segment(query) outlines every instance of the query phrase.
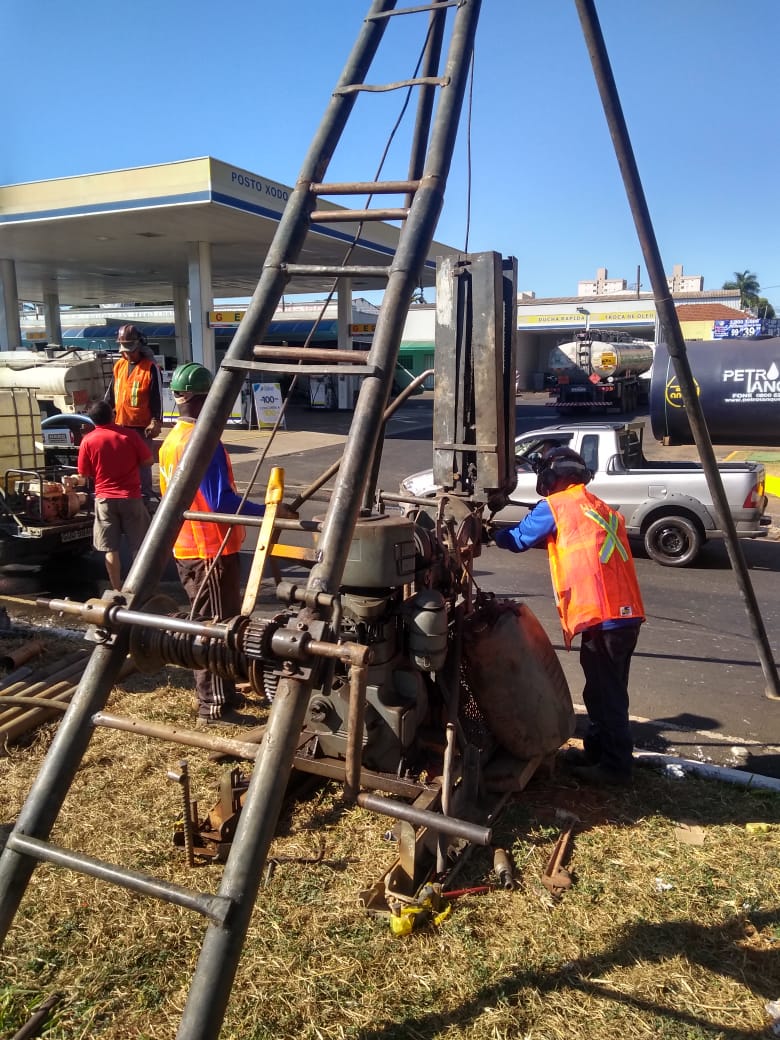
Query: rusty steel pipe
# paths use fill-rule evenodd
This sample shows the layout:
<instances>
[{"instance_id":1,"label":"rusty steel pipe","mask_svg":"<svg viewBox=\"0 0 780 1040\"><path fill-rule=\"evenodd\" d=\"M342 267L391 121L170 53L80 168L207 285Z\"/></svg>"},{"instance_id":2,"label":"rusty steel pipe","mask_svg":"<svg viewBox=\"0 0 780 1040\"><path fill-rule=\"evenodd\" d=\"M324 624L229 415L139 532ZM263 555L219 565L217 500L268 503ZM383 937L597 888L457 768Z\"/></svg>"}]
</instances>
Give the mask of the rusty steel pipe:
<instances>
[{"instance_id":1,"label":"rusty steel pipe","mask_svg":"<svg viewBox=\"0 0 780 1040\"><path fill-rule=\"evenodd\" d=\"M97 628L115 628L120 625L130 625L137 624L165 631L174 631L208 639L226 639L228 633L225 625L200 623L181 618L149 613L127 609L117 604L92 599L84 603L76 601L52 599L54 600L38 600L38 605L45 606L55 612L68 613L79 616Z\"/></svg>"},{"instance_id":2,"label":"rusty steel pipe","mask_svg":"<svg viewBox=\"0 0 780 1040\"><path fill-rule=\"evenodd\" d=\"M61 611L78 615L97 627L112 629L120 625L137 625L167 632L175 632L216 641L226 642L230 635L230 623L202 623L180 618L127 609L118 605L97 600L91 600L84 603L66 600L38 601L53 611ZM336 643L306 638L305 632L295 636L299 641L293 646L285 629L279 629L272 638L271 645L281 657L286 657L292 649L301 654L339 660L360 665L366 661L370 648L356 644Z\"/></svg>"},{"instance_id":3,"label":"rusty steel pipe","mask_svg":"<svg viewBox=\"0 0 780 1040\"><path fill-rule=\"evenodd\" d=\"M327 363L358 363L365 364L368 358L368 351L307 348L255 345L253 349L254 356L258 359L287 359L305 363L310 361Z\"/></svg>"},{"instance_id":4,"label":"rusty steel pipe","mask_svg":"<svg viewBox=\"0 0 780 1040\"><path fill-rule=\"evenodd\" d=\"M31 708L26 711L22 707L9 709L9 714L13 713L14 717L2 722L0 726L0 741L10 741L47 720L49 716L60 710L59 704L62 698L68 697L68 707L78 685L72 681L64 680L51 688L51 696L46 698L51 703L49 708Z\"/></svg>"},{"instance_id":5,"label":"rusty steel pipe","mask_svg":"<svg viewBox=\"0 0 780 1040\"><path fill-rule=\"evenodd\" d=\"M765 694L769 699L780 700L780 678L769 639L718 466L690 364L679 317L667 281L649 210L595 6L594 0L574 0L577 10L609 129L654 295L657 313L665 334L667 349L672 361L690 426L698 451L704 475L725 537L724 542L747 615L758 657L766 683Z\"/></svg>"},{"instance_id":6,"label":"rusty steel pipe","mask_svg":"<svg viewBox=\"0 0 780 1040\"><path fill-rule=\"evenodd\" d=\"M189 866L194 866L194 844L192 810L192 805L190 799L190 789L188 765L187 760L181 760L179 764L179 773L171 770L167 773L168 778L180 785L183 805L183 831L185 855Z\"/></svg>"},{"instance_id":7,"label":"rusty steel pipe","mask_svg":"<svg viewBox=\"0 0 780 1040\"><path fill-rule=\"evenodd\" d=\"M346 751L344 798L349 803L354 803L359 790L362 762L363 734L366 700L366 691L368 668L366 664L354 664L350 670L350 683Z\"/></svg>"},{"instance_id":8,"label":"rusty steel pipe","mask_svg":"<svg viewBox=\"0 0 780 1040\"><path fill-rule=\"evenodd\" d=\"M4 706L38 707L46 709L53 708L63 711L67 709L67 703L57 699L60 695L59 693L52 699L42 697L19 695L6 695L2 694L0 697L0 712ZM0 717L0 732L2 732L3 722L1 714Z\"/></svg>"},{"instance_id":9,"label":"rusty steel pipe","mask_svg":"<svg viewBox=\"0 0 780 1040\"><path fill-rule=\"evenodd\" d=\"M94 726L117 730L170 741L169 742L216 752L229 756L253 760L259 756L261 745L244 741L194 731L133 718L115 715L102 711L94 714L91 720Z\"/></svg>"},{"instance_id":10,"label":"rusty steel pipe","mask_svg":"<svg viewBox=\"0 0 780 1040\"><path fill-rule=\"evenodd\" d=\"M43 653L45 645L42 641L33 639L17 649L0 658L0 665L10 670L15 669Z\"/></svg>"},{"instance_id":11,"label":"rusty steel pipe","mask_svg":"<svg viewBox=\"0 0 780 1040\"><path fill-rule=\"evenodd\" d=\"M63 998L63 993L55 992L42 1003L23 1026L12 1036L9 1040L31 1040L39 1035L56 1004Z\"/></svg>"},{"instance_id":12,"label":"rusty steel pipe","mask_svg":"<svg viewBox=\"0 0 780 1040\"><path fill-rule=\"evenodd\" d=\"M83 661L86 665L87 655L79 652L69 654L57 661L48 663L37 668L24 666L7 675L0 683L0 692L22 685L32 677L36 682L41 681L57 673L68 665L77 661Z\"/></svg>"},{"instance_id":13,"label":"rusty steel pipe","mask_svg":"<svg viewBox=\"0 0 780 1040\"><path fill-rule=\"evenodd\" d=\"M450 812L454 774L454 759L456 743L456 727L452 722L446 724L446 741L443 765L441 807L443 815L449 816ZM437 845L437 875L443 875L446 867L446 859L448 844L446 835L440 833Z\"/></svg>"},{"instance_id":14,"label":"rusty steel pipe","mask_svg":"<svg viewBox=\"0 0 780 1040\"><path fill-rule=\"evenodd\" d=\"M438 813L427 810L419 809L405 803L368 792L362 792L356 798L357 804L362 808L408 822L420 827L426 827L435 832L462 838L473 844L485 846L490 845L492 838L492 828L485 827L454 817L446 817Z\"/></svg>"},{"instance_id":15,"label":"rusty steel pipe","mask_svg":"<svg viewBox=\"0 0 780 1040\"><path fill-rule=\"evenodd\" d=\"M310 190L314 195L352 195L369 194L373 195L384 194L400 194L415 191L420 187L420 180L375 181L340 182L326 183L311 183Z\"/></svg>"},{"instance_id":16,"label":"rusty steel pipe","mask_svg":"<svg viewBox=\"0 0 780 1040\"><path fill-rule=\"evenodd\" d=\"M0 708L3 703L3 697L20 696L50 698L60 692L63 683L74 686L83 670L84 664L71 665L38 682L32 684L23 682L18 683L0 693ZM0 717L0 722L6 722L16 719L23 712L10 708Z\"/></svg>"},{"instance_id":17,"label":"rusty steel pipe","mask_svg":"<svg viewBox=\"0 0 780 1040\"><path fill-rule=\"evenodd\" d=\"M313 223L334 223L349 222L407 220L410 213L409 208L395 207L387 208L376 208L357 210L334 211L324 210L311 212L309 220Z\"/></svg>"},{"instance_id":18,"label":"rusty steel pipe","mask_svg":"<svg viewBox=\"0 0 780 1040\"><path fill-rule=\"evenodd\" d=\"M255 516L217 513L186 510L182 515L184 519L247 527L261 527L264 517ZM274 529L293 531L302 531L319 532L322 526L321 521L288 519L276 518L274 522Z\"/></svg>"}]
</instances>

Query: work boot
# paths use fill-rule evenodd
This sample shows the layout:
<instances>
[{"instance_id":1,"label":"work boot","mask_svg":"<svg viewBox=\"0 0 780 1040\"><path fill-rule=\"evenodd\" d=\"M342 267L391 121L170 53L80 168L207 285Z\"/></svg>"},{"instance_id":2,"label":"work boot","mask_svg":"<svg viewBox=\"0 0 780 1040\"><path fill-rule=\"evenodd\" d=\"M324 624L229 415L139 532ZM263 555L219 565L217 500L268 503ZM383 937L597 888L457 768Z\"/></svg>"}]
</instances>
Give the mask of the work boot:
<instances>
[{"instance_id":1,"label":"work boot","mask_svg":"<svg viewBox=\"0 0 780 1040\"><path fill-rule=\"evenodd\" d=\"M572 775L579 780L589 785L600 787L626 787L631 785L632 775L630 771L617 771L599 763L597 764L573 766L571 770Z\"/></svg>"},{"instance_id":2,"label":"work boot","mask_svg":"<svg viewBox=\"0 0 780 1040\"><path fill-rule=\"evenodd\" d=\"M216 717L207 717L199 716L198 722L207 726L219 725L246 726L257 726L260 720L257 716L241 713L233 708L225 708L220 716Z\"/></svg>"},{"instance_id":3,"label":"work boot","mask_svg":"<svg viewBox=\"0 0 780 1040\"><path fill-rule=\"evenodd\" d=\"M223 706L222 713L232 710L241 710L248 706L247 699L240 693L228 704ZM196 693L191 697L190 704L192 708L198 715L199 719L205 719L211 717L205 714L200 716L200 701Z\"/></svg>"},{"instance_id":4,"label":"work boot","mask_svg":"<svg viewBox=\"0 0 780 1040\"><path fill-rule=\"evenodd\" d=\"M569 746L560 750L556 757L557 761L569 768L573 768L577 766L591 766L597 764L597 759L590 753L584 749L573 746Z\"/></svg>"}]
</instances>

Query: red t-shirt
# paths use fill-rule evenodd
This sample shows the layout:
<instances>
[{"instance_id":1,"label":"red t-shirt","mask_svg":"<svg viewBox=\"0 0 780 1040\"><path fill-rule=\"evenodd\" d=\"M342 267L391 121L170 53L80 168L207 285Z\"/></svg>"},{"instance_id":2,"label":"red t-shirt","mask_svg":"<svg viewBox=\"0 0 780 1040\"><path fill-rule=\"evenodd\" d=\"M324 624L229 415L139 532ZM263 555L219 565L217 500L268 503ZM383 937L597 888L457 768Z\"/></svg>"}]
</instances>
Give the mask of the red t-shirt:
<instances>
[{"instance_id":1,"label":"red t-shirt","mask_svg":"<svg viewBox=\"0 0 780 1040\"><path fill-rule=\"evenodd\" d=\"M78 461L78 473L94 479L96 498L141 498L141 487L138 465L152 457L149 449L141 437L133 430L121 429L113 423L98 427L85 436L79 448Z\"/></svg>"}]
</instances>

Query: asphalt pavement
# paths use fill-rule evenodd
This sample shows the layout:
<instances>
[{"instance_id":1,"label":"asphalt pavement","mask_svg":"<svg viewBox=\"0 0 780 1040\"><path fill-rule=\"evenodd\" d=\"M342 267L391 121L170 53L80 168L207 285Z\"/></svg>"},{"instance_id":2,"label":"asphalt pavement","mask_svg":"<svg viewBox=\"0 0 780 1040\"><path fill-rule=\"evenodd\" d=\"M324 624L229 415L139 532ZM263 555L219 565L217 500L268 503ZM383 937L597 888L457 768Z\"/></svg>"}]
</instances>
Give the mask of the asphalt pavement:
<instances>
[{"instance_id":1,"label":"asphalt pavement","mask_svg":"<svg viewBox=\"0 0 780 1040\"><path fill-rule=\"evenodd\" d=\"M705 564L682 572L639 558L637 562L649 617L632 668L632 706L638 746L780 777L780 705L763 697L764 682L748 620L729 570L724 546L716 544L707 549ZM272 441L268 431L228 429L224 436L240 486L263 456L284 467L290 480L306 483L339 458L351 425L352 413L319 411L301 407L289 410L286 429L279 430ZM565 653L551 596L545 552L532 552L521 557L489 549L479 562L479 584L499 595L522 595L548 631L567 675L581 722L585 707L578 703L582 680L577 653ZM385 448L391 475L381 486L394 491L400 476L430 464L432 394L408 401L390 421ZM780 569L780 547L765 540L743 544L771 639L779 627L775 572ZM523 394L517 400L518 432L560 422L544 394ZM780 451L719 445L715 449L716 458L757 457L780 476ZM697 461L696 446L663 447L648 436L647 457ZM258 608L262 613L279 610L271 580L264 581ZM780 518L780 498L772 498L768 510ZM774 527L770 535L780 538L780 528Z\"/></svg>"},{"instance_id":2,"label":"asphalt pavement","mask_svg":"<svg viewBox=\"0 0 780 1040\"><path fill-rule=\"evenodd\" d=\"M703 552L701 563L684 571L661 567L637 554L637 566L648 616L633 663L631 689L637 745L780 777L780 703L767 700L754 637L722 544L714 543ZM351 412L329 412L291 405L284 426L272 439L270 431L228 427L222 437L232 460L239 486L242 490L261 461L260 488L251 497L261 500L269 462L285 467L288 486L307 484L340 458L353 420ZM541 550L518 556L489 547L478 562L475 575L481 587L500 596L519 597L530 606L548 632L567 676L581 722L585 710L579 702L582 679L577 653L566 653L561 643L560 630L551 593L546 554ZM389 421L379 484L387 490L396 490L403 475L431 466L432 393L410 399ZM777 652L777 634L780 630L780 545L769 539L742 543L766 628ZM100 593L106 582L102 560L97 554L80 563L76 576L60 569L42 579L55 584L40 586L41 576L15 576L13 585L0 587L0 594L69 596L81 600ZM522 394L517 401L517 430L523 432L559 422L555 411L547 407L545 394ZM780 451L717 445L716 458L756 457L780 477ZM696 446L663 447L648 437L645 450L650 457L697 460ZM262 582L257 610L265 616L280 611L271 577ZM183 595L172 565L162 577L160 590L174 596ZM250 531L241 565L248 574L255 534ZM304 506L301 516L323 514L322 500ZM780 518L780 498L770 498L769 512ZM288 576L305 580L304 570L288 570ZM780 526L771 532L780 537Z\"/></svg>"}]
</instances>

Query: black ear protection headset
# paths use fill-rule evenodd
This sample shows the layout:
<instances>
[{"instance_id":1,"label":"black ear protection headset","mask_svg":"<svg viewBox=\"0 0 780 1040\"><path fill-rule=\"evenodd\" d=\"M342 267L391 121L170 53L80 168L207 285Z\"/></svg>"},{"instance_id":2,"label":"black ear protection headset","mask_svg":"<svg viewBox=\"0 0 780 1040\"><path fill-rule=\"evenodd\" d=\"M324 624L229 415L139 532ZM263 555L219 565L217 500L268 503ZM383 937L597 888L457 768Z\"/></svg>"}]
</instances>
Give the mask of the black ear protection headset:
<instances>
[{"instance_id":1,"label":"black ear protection headset","mask_svg":"<svg viewBox=\"0 0 780 1040\"><path fill-rule=\"evenodd\" d=\"M553 493L559 483L571 484L575 483L588 484L593 477L593 473L587 466L583 458L571 449L564 447L559 447L550 450L538 463L537 474L536 493L543 497Z\"/></svg>"}]
</instances>

